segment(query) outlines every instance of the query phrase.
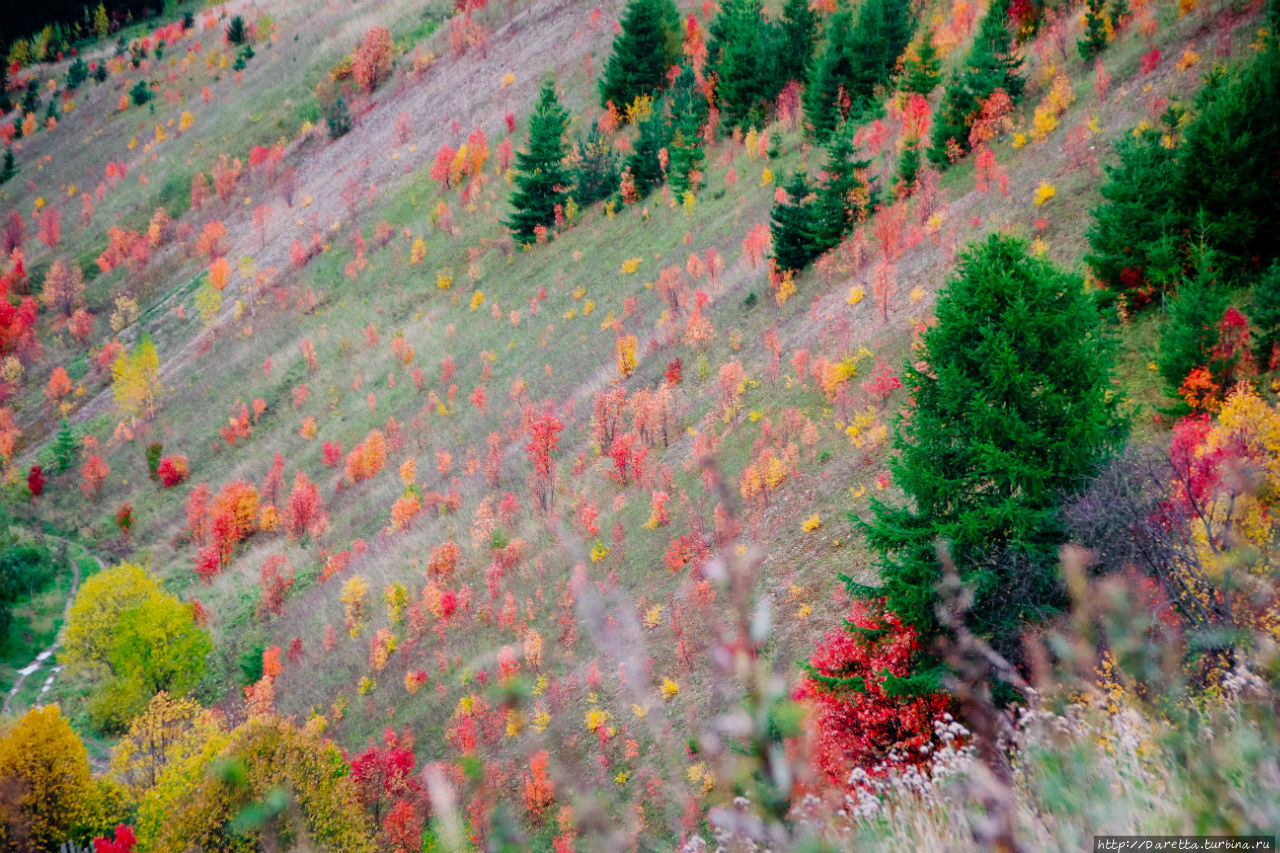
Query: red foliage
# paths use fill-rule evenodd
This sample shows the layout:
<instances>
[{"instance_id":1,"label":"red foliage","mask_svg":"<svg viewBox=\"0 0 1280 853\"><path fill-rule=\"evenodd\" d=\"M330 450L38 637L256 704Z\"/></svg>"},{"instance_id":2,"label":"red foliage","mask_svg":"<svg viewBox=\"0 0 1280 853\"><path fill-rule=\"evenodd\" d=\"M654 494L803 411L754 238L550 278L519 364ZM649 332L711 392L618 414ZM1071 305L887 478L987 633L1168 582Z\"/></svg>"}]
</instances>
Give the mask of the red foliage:
<instances>
[{"instance_id":1,"label":"red foliage","mask_svg":"<svg viewBox=\"0 0 1280 853\"><path fill-rule=\"evenodd\" d=\"M81 469L82 480L81 488L86 497L93 498L99 494L102 486L110 472L109 466L98 454L89 453Z\"/></svg>"},{"instance_id":2,"label":"red foliage","mask_svg":"<svg viewBox=\"0 0 1280 853\"><path fill-rule=\"evenodd\" d=\"M394 812L398 803L403 802L413 806L423 802L423 786L414 770L416 760L413 751L413 738L407 730L399 737L389 726L383 732L383 746L379 747L370 741L368 749L351 759L351 774L361 803L377 824L382 825L384 819Z\"/></svg>"},{"instance_id":3,"label":"red foliage","mask_svg":"<svg viewBox=\"0 0 1280 853\"><path fill-rule=\"evenodd\" d=\"M680 383L682 379L682 362L680 358L676 356L667 366L664 375L666 381L670 384L675 385Z\"/></svg>"},{"instance_id":4,"label":"red foliage","mask_svg":"<svg viewBox=\"0 0 1280 853\"><path fill-rule=\"evenodd\" d=\"M261 572L259 613L284 614L284 599L291 588L294 581L293 572L284 573L286 562L284 555L277 554L271 556L264 562Z\"/></svg>"},{"instance_id":5,"label":"red foliage","mask_svg":"<svg viewBox=\"0 0 1280 853\"><path fill-rule=\"evenodd\" d=\"M525 448L528 459L533 468L533 489L543 509L549 509L554 479L554 466L552 455L558 448L559 437L565 424L548 409L532 423L529 431L530 439Z\"/></svg>"},{"instance_id":6,"label":"red foliage","mask_svg":"<svg viewBox=\"0 0 1280 853\"><path fill-rule=\"evenodd\" d=\"M305 534L321 536L328 529L328 516L326 512L317 486L300 470L295 477L293 488L289 496L284 516L285 528L291 538L299 538Z\"/></svg>"},{"instance_id":7,"label":"red foliage","mask_svg":"<svg viewBox=\"0 0 1280 853\"><path fill-rule=\"evenodd\" d=\"M157 475L165 488L170 488L185 481L189 475L189 468L187 459L180 455L171 455L161 459L157 469Z\"/></svg>"},{"instance_id":8,"label":"red foliage","mask_svg":"<svg viewBox=\"0 0 1280 853\"><path fill-rule=\"evenodd\" d=\"M33 499L37 498L42 494L45 483L45 478L42 470L42 466L37 464L30 467L27 477L27 485Z\"/></svg>"},{"instance_id":9,"label":"red foliage","mask_svg":"<svg viewBox=\"0 0 1280 853\"><path fill-rule=\"evenodd\" d=\"M55 205L47 207L38 217L37 237L51 250L56 249L61 238L61 209Z\"/></svg>"},{"instance_id":10,"label":"red foliage","mask_svg":"<svg viewBox=\"0 0 1280 853\"><path fill-rule=\"evenodd\" d=\"M331 468L335 467L341 463L344 453L344 448L342 443L337 441L325 441L322 447L323 456L322 461L325 466Z\"/></svg>"},{"instance_id":11,"label":"red foliage","mask_svg":"<svg viewBox=\"0 0 1280 853\"><path fill-rule=\"evenodd\" d=\"M1159 63L1161 58L1161 52L1159 48L1153 48L1151 51L1143 55L1140 61L1141 69L1143 74L1149 74L1155 70Z\"/></svg>"},{"instance_id":12,"label":"red foliage","mask_svg":"<svg viewBox=\"0 0 1280 853\"><path fill-rule=\"evenodd\" d=\"M909 676L911 658L917 647L915 628L901 623L895 614L883 609L883 602L853 601L847 627L827 632L809 662L812 670L792 696L810 706L814 761L833 786L848 785L851 771L858 767L873 775L885 769L884 763L893 755L898 766L924 764L932 750L921 750L935 745L935 724L947 710L950 699L945 693L913 698L888 695L885 689L886 678ZM860 687L826 684L822 677L860 683Z\"/></svg>"},{"instance_id":13,"label":"red foliage","mask_svg":"<svg viewBox=\"0 0 1280 853\"><path fill-rule=\"evenodd\" d=\"M115 829L114 839L109 839L100 836L93 839L94 853L132 853L137 842L136 837L131 827L120 823Z\"/></svg>"}]
</instances>

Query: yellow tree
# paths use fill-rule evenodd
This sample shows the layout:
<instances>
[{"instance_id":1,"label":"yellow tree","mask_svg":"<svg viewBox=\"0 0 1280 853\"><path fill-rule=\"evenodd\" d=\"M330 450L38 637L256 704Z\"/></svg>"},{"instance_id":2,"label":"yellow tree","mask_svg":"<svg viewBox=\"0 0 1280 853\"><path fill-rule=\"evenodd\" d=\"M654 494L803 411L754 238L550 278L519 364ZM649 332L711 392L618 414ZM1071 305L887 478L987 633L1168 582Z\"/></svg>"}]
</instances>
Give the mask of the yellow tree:
<instances>
[{"instance_id":1,"label":"yellow tree","mask_svg":"<svg viewBox=\"0 0 1280 853\"><path fill-rule=\"evenodd\" d=\"M0 848L7 850L55 850L63 841L72 840L73 832L90 816L94 792L86 750L79 736L61 714L57 703L29 711L0 741Z\"/></svg>"},{"instance_id":2,"label":"yellow tree","mask_svg":"<svg viewBox=\"0 0 1280 853\"><path fill-rule=\"evenodd\" d=\"M112 377L113 395L121 416L131 423L150 418L155 413L161 389L158 352L149 335L144 334L132 353L121 352L112 364Z\"/></svg>"},{"instance_id":3,"label":"yellow tree","mask_svg":"<svg viewBox=\"0 0 1280 853\"><path fill-rule=\"evenodd\" d=\"M305 840L318 849L356 853L372 853L374 847L349 769L339 749L319 732L321 726L309 725L300 730L278 716L254 716L230 733L229 743L217 757L222 765L237 771L210 774L207 770L190 777L186 789L173 788L172 808L153 833L140 816L139 846L151 850L193 850L254 851L264 849L299 849Z\"/></svg>"}]
</instances>

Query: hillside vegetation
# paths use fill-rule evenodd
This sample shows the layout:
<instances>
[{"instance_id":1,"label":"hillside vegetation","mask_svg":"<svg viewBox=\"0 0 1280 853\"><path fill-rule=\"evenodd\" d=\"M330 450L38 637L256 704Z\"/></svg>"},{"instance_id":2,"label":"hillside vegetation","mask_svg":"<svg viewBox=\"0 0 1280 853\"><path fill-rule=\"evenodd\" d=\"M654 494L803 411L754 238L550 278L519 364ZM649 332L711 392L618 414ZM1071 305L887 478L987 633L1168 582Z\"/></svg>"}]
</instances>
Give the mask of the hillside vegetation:
<instances>
[{"instance_id":1,"label":"hillside vegetation","mask_svg":"<svg viewBox=\"0 0 1280 853\"><path fill-rule=\"evenodd\" d=\"M1280 824L1278 509L1280 490L1280 47L1276 3L1172 0L863 0L577 3L572 0L186 3L147 18L93 13L11 41L0 93L0 687L0 849L20 851L835 850L1080 849L1100 834L1269 834Z\"/></svg>"}]
</instances>

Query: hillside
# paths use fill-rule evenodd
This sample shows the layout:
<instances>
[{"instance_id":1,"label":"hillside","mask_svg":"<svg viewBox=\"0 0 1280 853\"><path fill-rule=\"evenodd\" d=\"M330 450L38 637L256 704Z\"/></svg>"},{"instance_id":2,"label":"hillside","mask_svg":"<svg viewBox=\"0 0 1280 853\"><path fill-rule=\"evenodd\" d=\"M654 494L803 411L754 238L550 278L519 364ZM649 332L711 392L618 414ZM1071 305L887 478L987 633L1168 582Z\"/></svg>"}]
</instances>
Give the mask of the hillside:
<instances>
[{"instance_id":1,"label":"hillside","mask_svg":"<svg viewBox=\"0 0 1280 853\"><path fill-rule=\"evenodd\" d=\"M1259 614L1232 648L1229 678L1258 678L1242 689L1190 652L1177 666L1148 659L1158 648L1195 647L1192 617L1175 628L1160 621L1161 570L1084 571L1067 551L1056 616L998 639L980 621L940 632L954 677L926 699L882 697L877 724L858 722L866 747L842 743L803 664L853 620L876 636L891 632L851 591L881 586L885 557L867 540L878 504L902 505L908 493L891 463L895 431L910 430L940 298L976 247L1015 237L1030 257L1077 277L1064 287L1094 294L1112 287L1085 261L1117 141L1167 132L1172 151L1195 120L1198 94L1214 65L1239 67L1275 49L1261 4L1133 2L1110 20L1094 60L1076 48L1090 24L1070 5L1038 7L1014 47L1026 91L1007 105L984 94L976 150L940 171L926 159L913 183L898 184L905 150L927 138L980 42L989 10L970 3L899 3L912 22L910 43L840 132L866 163L856 177L878 203L864 205L806 269L783 274L770 218L803 203L784 189L797 171L831 184L829 146L820 145L796 81L733 129L732 101L695 124L704 159L690 190L674 189L683 135L663 147L652 192L627 190L631 171L593 203L562 195L555 220L524 244L508 225L549 82L579 147L567 160L585 175L586 138L598 126L604 148L638 158L664 104L601 108L600 83L638 0L626 9L555 0L175 3L156 17L77 44L75 58L15 64L8 77L14 103L39 93L0 123L17 175L0 185L5 315L0 316L0 455L16 603L0 686L9 694L0 778L54 705L87 751L83 794L5 799L4 840L17 850L84 844L118 824L134 827L139 849L1066 849L1093 834L1274 832L1280 783L1271 678L1275 673L1273 522L1269 490L1279 448L1258 420L1274 417L1272 363L1231 370L1253 381L1255 408L1229 401L1224 379L1191 437L1157 365L1170 350L1164 291L1147 311L1131 300L1085 346L1114 343L1115 382L1130 446L1168 455L1212 430L1259 429L1243 469L1215 456L1211 490L1256 464L1260 486L1238 487L1257 509L1222 539L1221 566L1247 561L1245 588ZM1053 636L1036 685L1006 712L997 676L956 665L1021 633ZM677 58L705 64L723 9L678 3ZM1260 335L1264 255L1254 253L1229 285ZM932 652L922 624L864 669L918 664ZM925 96L904 90L925 32L942 65ZM1234 735L1188 748L1190 707ZM845 7L814 5L819 30L832 34ZM996 739L1020 758L993 761ZM76 62L94 73L66 87Z\"/></svg>"}]
</instances>

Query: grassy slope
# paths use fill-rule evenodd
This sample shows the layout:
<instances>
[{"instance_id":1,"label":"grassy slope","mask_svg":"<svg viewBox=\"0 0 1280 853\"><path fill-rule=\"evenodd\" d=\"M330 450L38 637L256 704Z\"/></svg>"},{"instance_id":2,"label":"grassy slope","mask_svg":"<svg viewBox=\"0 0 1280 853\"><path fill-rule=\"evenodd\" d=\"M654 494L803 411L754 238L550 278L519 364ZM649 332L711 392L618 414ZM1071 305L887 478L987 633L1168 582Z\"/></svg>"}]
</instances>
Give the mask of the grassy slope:
<instances>
[{"instance_id":1,"label":"grassy slope","mask_svg":"<svg viewBox=\"0 0 1280 853\"><path fill-rule=\"evenodd\" d=\"M1080 268L1086 212L1097 200L1098 169L1071 163L1064 147L1067 130L1095 119L1094 157L1151 110L1158 97L1186 98L1215 49L1240 50L1252 27L1245 22L1232 48L1214 36L1216 9L1202 8L1181 20L1167 4L1155 9L1164 57L1154 74L1140 74L1141 39L1127 36L1102 56L1113 85L1100 102L1075 51L1027 53L1032 89L1016 123L1024 130L1056 67L1071 75L1076 100L1047 140L1015 151L1006 137L994 149L1009 178L1009 196L974 191L970 162L944 175L935 221L911 211L918 241L899 258L889 323L883 323L870 295L871 263L804 274L792 301L776 306L763 271L742 257L741 240L753 225L766 221L774 187L761 177L822 160L788 127L769 129L785 153L772 163L727 141L709 151L706 187L689 213L657 196L612 218L588 210L553 244L517 253L497 223L508 189L491 167L479 198L470 207L445 193L455 230L443 232L432 213L442 196L426 174L436 147L482 126L496 150L507 111L517 115L516 146L537 84L551 70L581 127L595 104L583 57L604 63L616 10L593 22L588 4L549 2L485 12L494 32L484 49L450 56L447 26L417 46L441 56L421 77L402 71L367 104L355 104L356 128L336 143L317 132L298 134L315 80L373 23L389 23L394 34L427 29L444 11L438 4L328 5L319 10L276 2L244 7L251 18L267 10L276 21L276 42L259 46L242 79L210 80L205 64L214 33L199 32L204 51L182 72L182 44L161 65L177 74L153 109L114 110L137 71L80 91L77 109L55 130L24 141L21 178L4 188L5 204L20 210L98 182L106 160L129 162L129 176L105 195L90 226L72 226L79 203L65 203L62 254L91 267L111 223L142 228L158 203L181 212L192 174L224 152L247 159L247 147L283 136L299 176L298 202L290 209L260 175L244 179L230 204L182 216L196 228L211 215L228 223L233 261L248 255L284 290L283 308L271 297L236 317L239 280L224 295L224 314L203 331L191 297L200 265L176 246L160 250L141 280L121 269L92 279L89 306L105 316L115 296L127 290L147 309L121 339L149 330L161 349L166 389L158 416L104 455L113 470L106 497L86 504L71 474L50 484L41 517L91 543L113 540L110 518L122 500L135 507L134 556L149 561L173 589L200 600L210 612L218 650L206 698L229 698L243 649L301 639L305 664L287 666L276 688L279 707L295 714L347 704L331 731L354 747L385 724L412 726L426 761L450 754L440 737L477 669L492 669L498 646L520 643L524 622L542 634L553 684L571 685L547 698L554 734L572 755L588 700L581 685L597 659L606 705L621 722L635 696L618 684L605 636L586 636L573 651L556 646L570 566L582 562L625 627L655 603L667 608L662 624L628 636L656 682L669 673L682 684L677 700L634 725L647 745L689 729L732 695L718 686L708 661L678 656L673 610L694 649L711 622L690 581L660 563L669 539L693 527L709 529L715 504L687 467L694 431L721 437L720 463L731 490L766 425L779 430L784 408L795 407L817 430L780 495L742 520L765 550L762 595L772 601L777 623L770 651L785 668L843 613L832 577L840 571L871 580L870 561L842 513L861 510L883 467L884 447L854 452L842 429L849 412L837 412L810 380L800 385L788 363L797 348L835 360L864 348L894 366L908 354L912 321L925 319L959 246L996 228L1039 237L1055 262ZM276 452L285 457L285 491L299 469L319 483L333 523L319 543L258 534L211 587L200 587L191 570L194 548L183 538L185 486L164 492L147 480L142 449L152 439L189 456L193 483L261 482ZM464 546L460 575L484 610L486 554L471 545L472 516L487 491L481 473L461 474L469 455L482 461L489 432L505 433L502 487L526 505L504 532L525 539L528 558L507 577L489 618L473 613L470 625L402 642L384 671L370 670L369 635L391 623L380 591L394 581L420 592L428 549L452 538ZM671 472L672 524L648 531L649 490L617 486L589 445L592 395L614 378L614 333L602 322L610 313L641 340L639 367L627 389L653 385L673 356L684 360L678 439L653 449L649 464ZM529 512L519 408L508 396L518 380L527 400L573 404L560 454L559 524ZM714 248L725 260L724 272L705 289L716 340L697 351L668 340L653 282L661 268ZM104 377L91 371L80 348L54 333L29 377L20 413L32 454L53 425L37 398L52 367L65 363L86 386L72 420L106 442L115 425ZM450 479L434 470L437 451L450 452L463 503L457 514L421 516L406 533L385 534L391 506L402 490L394 469L414 456L422 489L445 491ZM370 482L342 487L342 471L321 465L321 443L340 440L348 449L391 416L404 428L386 471ZM259 567L277 552L299 573L283 617L256 616ZM1123 381L1132 398L1152 403L1149 320L1128 333ZM353 239L339 192L352 177L377 193L356 215L369 248L367 268L348 278ZM357 572L370 582L370 620L354 641L344 635L339 583ZM594 565L572 509L581 497L595 502L602 541L621 523L624 545ZM718 369L737 358L749 379L738 414L726 422L715 407ZM256 398L268 405L249 440L228 448L217 436L236 403ZM369 544L341 577L316 584L322 557L359 539ZM299 273L289 272L288 243L324 232L329 249ZM457 396L446 416L426 406L428 389L445 398L438 365L448 355L456 363ZM191 131L147 148L155 128L184 111L196 116ZM782 343L782 375L770 379L762 336L773 327ZM263 201L274 208L264 244L254 232L249 213ZM488 412L480 413L467 401L488 363ZM27 257L36 281L54 255L32 240ZM407 695L402 676L421 667L432 675L422 694ZM400 333L415 349L412 365L398 364L389 344ZM413 141L398 146L391 127L402 112L409 116ZM1031 194L1043 180L1056 185L1057 197L1037 208ZM298 350L302 338L314 342L319 366L309 373ZM1173 66L1185 46L1206 58L1187 72ZM393 227L389 245L375 249L373 229L383 219ZM420 236L428 249L421 265L409 264L410 243ZM322 296L314 311L294 307L309 287ZM508 591L520 613L504 627L501 612ZM290 390L304 381L311 399L295 409ZM319 422L313 440L298 434L307 415ZM602 773L577 742L586 775ZM441 270L455 277L452 291L435 288ZM816 512L824 525L806 534L800 524ZM506 751L514 756L542 741L533 736ZM855 285L869 292L857 306L846 300ZM336 649L323 650L328 626L336 626ZM372 322L381 340L368 347L363 330ZM642 259L635 275L619 272L630 257ZM876 411L880 421L902 400L898 395ZM427 376L421 393L410 379L415 366ZM529 301L545 286L547 294L533 317ZM57 685L75 708L77 685ZM360 697L357 684L368 675L377 686ZM892 175L891 155L875 168ZM473 246L476 279L467 276Z\"/></svg>"}]
</instances>

